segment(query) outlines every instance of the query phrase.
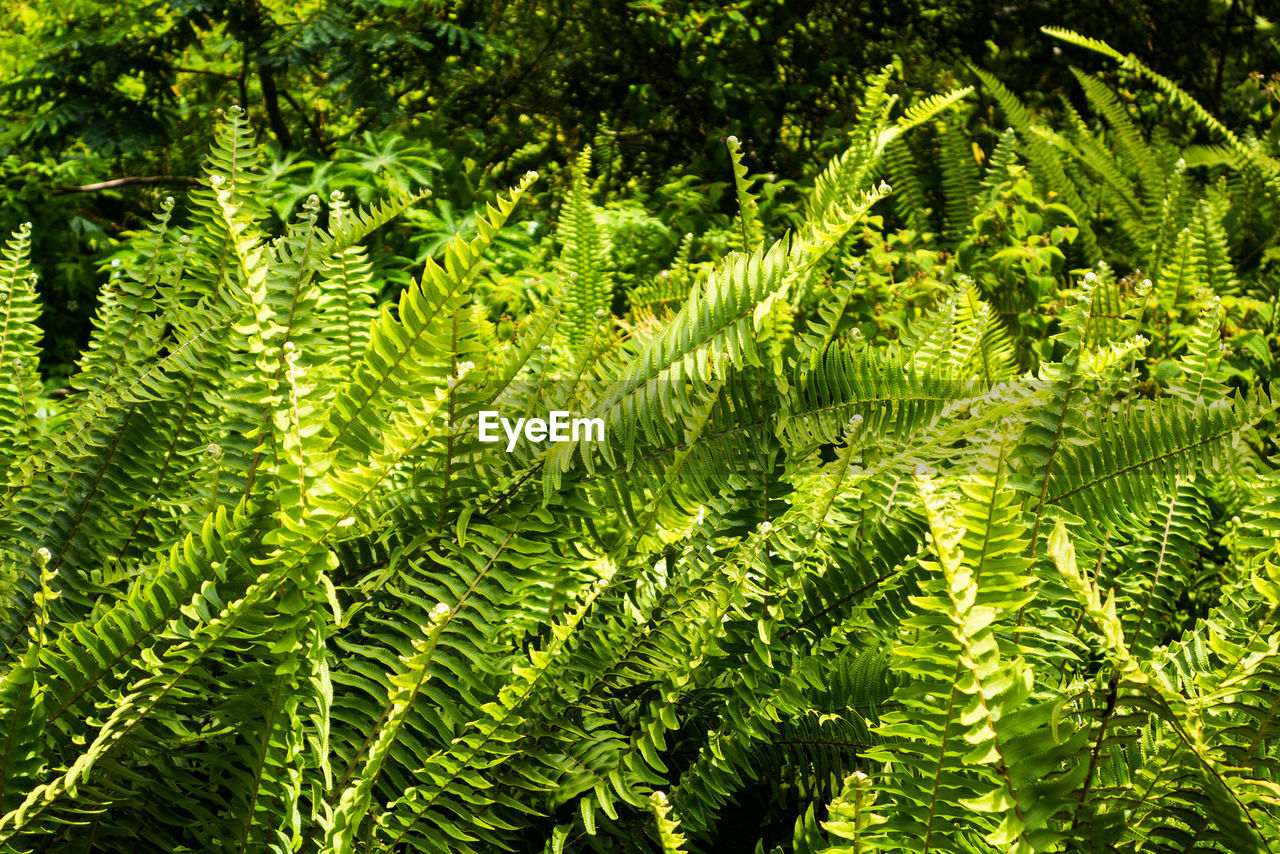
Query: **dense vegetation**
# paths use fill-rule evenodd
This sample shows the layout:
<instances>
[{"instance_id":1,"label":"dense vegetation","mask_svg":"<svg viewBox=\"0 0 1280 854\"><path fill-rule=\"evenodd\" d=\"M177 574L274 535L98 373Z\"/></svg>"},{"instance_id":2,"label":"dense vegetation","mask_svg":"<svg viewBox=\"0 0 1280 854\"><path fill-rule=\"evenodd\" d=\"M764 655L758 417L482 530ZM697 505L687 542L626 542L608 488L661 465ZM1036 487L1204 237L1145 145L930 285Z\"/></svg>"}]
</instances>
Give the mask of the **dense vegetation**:
<instances>
[{"instance_id":1,"label":"dense vegetation","mask_svg":"<svg viewBox=\"0 0 1280 854\"><path fill-rule=\"evenodd\" d=\"M323 3L304 29L275 27L269 5L176 4L139 65L111 53L137 25L132 5L91 34L47 50L5 102L30 120L11 136L16 212L68 158L68 126L86 163L181 164L175 108L155 86L185 50L231 55L237 68L199 75L262 94L260 114L182 115L183 127L211 129L197 183L138 228L105 238L92 329L74 364L41 351L77 346L42 254L75 241L21 224L0 253L0 635L0 851L841 852L1274 851L1280 838L1280 502L1274 393L1280 176L1271 89L1214 70L1182 86L1148 62L1062 28L1018 34L1062 49L1063 99L1018 85L1027 52L980 66L940 50L927 71L891 61L839 89L858 93L843 120L725 104L744 140L693 138L677 97L669 101L681 144L622 142L670 92L619 98L604 85L581 102L562 96L584 70L477 69L461 59L566 27L584 56L621 39L575 5L526 4L527 32L416 4ZM818 73L838 18L815 14L809 43L781 23L800 3L705 14L700 4L648 2L626 8L665 20L649 37L697 41L722 76L676 65L656 78L771 88L734 63L737 27L791 32L778 62ZM560 410L605 421L605 441L481 443L480 412L517 418ZM451 151L368 118L400 110L384 87L408 68L404 96L437 79L435 132L475 131ZM866 48L919 56L969 9L955 3ZM333 100L293 104L316 149L300 155L288 77L323 60ZM577 138L517 96L524 88L572 111L619 107ZM44 97L62 64L83 61L87 80L121 95ZM491 128L444 104L475 85L496 120ZM1270 25L1250 14L1252 39L1275 51ZM31 20L32 33L85 21ZM306 103L343 117L304 121Z\"/></svg>"},{"instance_id":2,"label":"dense vegetation","mask_svg":"<svg viewBox=\"0 0 1280 854\"><path fill-rule=\"evenodd\" d=\"M372 263L397 273L420 262L467 221L465 214L533 168L543 177L522 215L547 230L569 182L568 164L588 144L596 150L602 194L647 226L665 225L644 272L652 274L672 257L681 234L695 232L694 260L713 260L725 244L703 251L703 235L725 227L733 214L725 136L742 139L744 166L764 184L767 217L795 212L794 188L810 185L823 164L843 150L869 71L894 63L891 92L903 98L975 83L974 107L965 113L965 135L989 156L1008 123L970 67L988 70L1036 112L1066 118L1062 101L1087 108L1067 62L1103 72L1142 127L1187 132L1187 126L1166 121L1171 103L1150 81L1041 37L1043 24L1099 35L1178 84L1232 128L1269 134L1280 82L1275 30L1255 0L1034 0L896 0L868 5L836 0L428 0L118 0L14 0L0 7L0 234L32 221L32 250L47 308L42 353L45 374L65 382L88 339L105 261L172 194L179 223L212 141L216 112L245 108L254 140L263 146L274 234L314 192L324 199L336 189L365 204L394 192L429 187L435 201L374 238Z\"/></svg>"}]
</instances>

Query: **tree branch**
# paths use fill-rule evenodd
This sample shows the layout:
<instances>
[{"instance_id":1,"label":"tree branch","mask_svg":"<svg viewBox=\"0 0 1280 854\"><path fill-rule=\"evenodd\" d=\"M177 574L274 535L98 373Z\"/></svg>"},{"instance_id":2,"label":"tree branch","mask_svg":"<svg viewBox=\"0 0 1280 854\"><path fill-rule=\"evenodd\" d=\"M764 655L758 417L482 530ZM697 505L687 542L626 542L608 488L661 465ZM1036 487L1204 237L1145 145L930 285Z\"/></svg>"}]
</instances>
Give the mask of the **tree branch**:
<instances>
[{"instance_id":1,"label":"tree branch","mask_svg":"<svg viewBox=\"0 0 1280 854\"><path fill-rule=\"evenodd\" d=\"M211 69L202 69L176 65L171 68L177 72L183 73L200 74L212 76L234 81L240 81L240 76Z\"/></svg>"},{"instance_id":2,"label":"tree branch","mask_svg":"<svg viewBox=\"0 0 1280 854\"><path fill-rule=\"evenodd\" d=\"M62 186L56 187L51 191L55 195L83 192L95 192L133 185L160 185L171 184L195 186L200 183L197 178L184 176L128 176L94 183L75 186Z\"/></svg>"},{"instance_id":3,"label":"tree branch","mask_svg":"<svg viewBox=\"0 0 1280 854\"><path fill-rule=\"evenodd\" d=\"M327 158L332 155L332 149L325 140L320 127L307 113L286 89L279 87L279 94L299 115L301 120L308 129L320 153Z\"/></svg>"},{"instance_id":4,"label":"tree branch","mask_svg":"<svg viewBox=\"0 0 1280 854\"><path fill-rule=\"evenodd\" d=\"M278 91L274 74L264 61L258 63L258 76L262 91L264 104L272 130L283 149L288 150L293 148L291 135L284 121L280 111L278 99Z\"/></svg>"},{"instance_id":5,"label":"tree branch","mask_svg":"<svg viewBox=\"0 0 1280 854\"><path fill-rule=\"evenodd\" d=\"M1232 0L1227 13L1220 42L1216 65L1214 81L1211 97L1212 111L1217 114L1220 109L1222 92L1224 80L1225 62L1230 44L1230 38L1235 15L1239 4L1239 0Z\"/></svg>"}]
</instances>

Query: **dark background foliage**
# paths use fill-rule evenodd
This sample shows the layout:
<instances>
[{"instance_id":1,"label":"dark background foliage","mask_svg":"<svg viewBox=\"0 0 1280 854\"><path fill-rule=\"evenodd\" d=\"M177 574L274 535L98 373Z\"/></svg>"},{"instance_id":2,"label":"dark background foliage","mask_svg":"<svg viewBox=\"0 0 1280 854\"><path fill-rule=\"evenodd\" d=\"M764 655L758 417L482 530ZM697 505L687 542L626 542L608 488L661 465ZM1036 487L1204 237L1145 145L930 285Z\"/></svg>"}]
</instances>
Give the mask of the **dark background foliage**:
<instances>
[{"instance_id":1,"label":"dark background foliage","mask_svg":"<svg viewBox=\"0 0 1280 854\"><path fill-rule=\"evenodd\" d=\"M54 310L45 345L46 369L62 376L87 336L103 257L169 193L185 193L209 144L210 114L241 103L289 177L331 162L363 198L392 182L426 180L439 200L466 210L478 189L491 187L530 167L553 173L585 144L608 150L607 187L660 194L678 231L691 230L689 219L728 212L729 196L691 203L679 190L682 175L724 181L731 174L721 140L732 133L744 141L747 168L781 181L801 179L842 143L867 70L895 61L903 89L934 90L980 64L1036 108L1053 112L1078 93L1054 42L1039 34L1042 24L1097 34L1175 80L1232 126L1266 131L1279 57L1274 36L1260 29L1258 0L1069 0L849 3L842 0L742 0L728 4L689 0L465 0L461 2L216 0L111 3L31 1L5 4L0 43L0 159L0 230L32 220L44 300Z\"/></svg>"}]
</instances>

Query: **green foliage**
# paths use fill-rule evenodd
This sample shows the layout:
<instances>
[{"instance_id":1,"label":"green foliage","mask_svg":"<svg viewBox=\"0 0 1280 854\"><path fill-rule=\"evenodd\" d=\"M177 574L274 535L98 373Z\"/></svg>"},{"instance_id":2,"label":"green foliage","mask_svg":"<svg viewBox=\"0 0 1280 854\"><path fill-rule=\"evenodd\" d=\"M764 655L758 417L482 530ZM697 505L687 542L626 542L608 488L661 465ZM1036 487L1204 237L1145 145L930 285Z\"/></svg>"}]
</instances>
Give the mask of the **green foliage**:
<instances>
[{"instance_id":1,"label":"green foliage","mask_svg":"<svg viewBox=\"0 0 1280 854\"><path fill-rule=\"evenodd\" d=\"M709 261L733 236L728 198L704 192L712 174L755 187L765 224L798 224L796 189L856 131L865 70L893 64L901 77L886 94L903 101L954 88L957 70L979 65L1024 98L1037 123L1070 125L1075 86L1039 29L1044 24L1108 34L1107 58L1124 57L1122 87L1145 97L1125 111L1102 110L1129 155L1142 133L1163 122L1171 104L1231 132L1190 148L1188 163L1246 159L1259 170L1272 156L1247 154L1271 133L1274 116L1274 23L1237 3L1043 0L1012 15L979 0L856 6L837 0L708 2L704 0L648 0L611 4L535 0L408 3L401 0L187 0L176 4L144 0L18 0L0 12L0 233L30 220L46 306L44 372L64 380L88 340L98 291L97 261L124 246L168 192L184 203L211 140L209 116L237 105L247 110L257 143L270 142L274 156L263 168L277 187L267 204L283 223L311 193L324 198L337 189L362 202L430 186L439 203L376 235L367 248L389 284L407 285L405 270L441 249L481 199L534 168L558 186L575 154L592 145L599 151L597 191L643 200L667 229L660 261L691 231L718 247L699 258ZM939 140L951 163L970 162L944 176L945 202L932 175L914 175L911 159L931 161L931 141L892 142L884 152L896 213L916 232L940 231L924 211L946 212L946 235L958 239L973 201L974 168L994 140L990 113L966 116ZM1157 213L1155 197L1124 197L1123 186L1137 178L1129 168L1108 172L1100 192L1127 210L1126 226ZM614 267L620 282L658 272L660 262ZM1162 195L1158 166L1139 166L1143 193ZM1083 143L1077 152L1096 169L1106 169L1106 155ZM535 229L555 221L554 210L531 211ZM1262 246L1268 233L1232 232ZM738 156L721 145L729 135L741 140ZM511 298L514 314L531 308Z\"/></svg>"},{"instance_id":2,"label":"green foliage","mask_svg":"<svg viewBox=\"0 0 1280 854\"><path fill-rule=\"evenodd\" d=\"M595 207L589 199L591 153L588 147L578 158L574 181L560 216L557 233L562 243L561 259L564 265L563 299L565 303L562 323L574 352L580 352L594 343L596 333L608 311L611 300L612 285L607 267L608 247L595 218Z\"/></svg>"},{"instance_id":3,"label":"green foliage","mask_svg":"<svg viewBox=\"0 0 1280 854\"><path fill-rule=\"evenodd\" d=\"M3 435L6 443L13 449L32 444L43 431L38 408L41 392L39 370L38 325L40 310L35 291L36 275L30 265L30 225L26 224L13 235L6 245L0 260L0 328L6 332L0 343L0 364L4 364L7 380L0 388L0 420L4 422ZM6 470L18 463L17 455L10 451L0 456L0 465Z\"/></svg>"},{"instance_id":4,"label":"green foliage","mask_svg":"<svg viewBox=\"0 0 1280 854\"><path fill-rule=\"evenodd\" d=\"M620 148L603 132L544 188L532 171L500 193L462 164L377 135L345 146L341 158L376 161L383 173L298 168L283 152L263 153L243 110L228 110L185 206L172 199L114 255L87 343L65 388L46 388L37 370L42 317L26 227L0 253L0 655L0 851L473 852L1268 851L1280 834L1275 762L1280 743L1280 490L1276 465L1274 277L1254 243L1276 225L1265 141L1231 131L1164 77L1123 59L1225 142L1217 155L1129 119L1123 90L1083 71L1075 76L1096 117L1071 111L1054 127L986 71L977 76L1011 126L990 151L975 143L985 109L966 86L902 98L892 66L873 73L842 143L798 199L752 168L749 146L731 139L722 183L678 180L652 192L614 182ZM424 49L382 23L364 34L333 5L272 43L299 58L362 34ZM512 420L561 411L603 422L604 437L486 439L481 422L492 411ZM692 4L632 4L647 26L670 11L669 39L712 42L753 21L739 10L695 29ZM460 51L503 52L501 38L441 26L432 31ZM426 198L425 177L456 201Z\"/></svg>"}]
</instances>

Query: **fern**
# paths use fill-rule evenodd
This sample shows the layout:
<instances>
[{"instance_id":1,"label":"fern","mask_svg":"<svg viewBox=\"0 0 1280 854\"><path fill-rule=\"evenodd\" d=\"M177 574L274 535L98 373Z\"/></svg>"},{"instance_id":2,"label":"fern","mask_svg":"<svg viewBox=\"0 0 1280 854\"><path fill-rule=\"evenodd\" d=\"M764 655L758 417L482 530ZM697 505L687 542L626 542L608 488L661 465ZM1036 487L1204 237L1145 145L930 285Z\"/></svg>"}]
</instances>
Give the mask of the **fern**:
<instances>
[{"instance_id":1,"label":"fern","mask_svg":"<svg viewBox=\"0 0 1280 854\"><path fill-rule=\"evenodd\" d=\"M1268 850L1280 827L1275 808L1280 582L1273 396L1264 353L1272 338L1260 274L1239 261L1262 162L1227 143L1218 165L1237 177L1207 185L1166 137L1129 122L1117 92L1078 76L1100 123L1068 110L1061 126L1042 126L994 79L982 78L1012 125L987 158L960 120L942 126L936 154L912 135L967 98L967 90L918 97L899 115L886 71L872 77L844 151L827 162L803 203L757 194L731 141L737 216L723 233L686 238L617 295L582 153L553 236L516 251L502 233L533 177L479 209L474 231L453 236L389 302L387 258L361 243L422 195L401 195L358 212L339 197L308 199L287 224L270 221L250 130L235 112L218 128L204 186L135 234L104 286L90 342L65 390L46 397L38 367L41 330L26 228L0 254L0 353L13 368L0 383L0 578L5 626L0 692L0 846L7 850L559 852L714 850L748 835L762 851ZM553 411L602 420L604 437L484 439L481 418L541 418ZM1087 271L1063 264L1076 228L1089 231ZM884 216L881 173L893 178L896 222Z\"/></svg>"},{"instance_id":2,"label":"fern","mask_svg":"<svg viewBox=\"0 0 1280 854\"><path fill-rule=\"evenodd\" d=\"M973 211L978 194L978 171L973 161L972 152L962 130L951 120L944 124L939 137L940 146L939 163L945 200L944 218L946 234L953 239L958 239L968 232L971 225Z\"/></svg>"},{"instance_id":3,"label":"fern","mask_svg":"<svg viewBox=\"0 0 1280 854\"><path fill-rule=\"evenodd\" d=\"M742 152L741 145L737 138L730 136L726 141L732 162L735 187L739 204L738 223L738 238L741 244L736 248L748 253L755 251L760 245L763 239L763 231L759 218L759 207L757 199L751 192L746 168L742 161Z\"/></svg>"},{"instance_id":4,"label":"fern","mask_svg":"<svg viewBox=\"0 0 1280 854\"><path fill-rule=\"evenodd\" d=\"M39 424L41 403L43 397L38 368L39 353L37 325L40 311L34 287L35 277L29 261L30 225L26 224L16 232L6 244L0 264L0 310L4 311L0 325L0 358L5 366L5 381L0 387L0 420L5 426L1 428L6 447L32 446L43 431ZM0 468L10 477L9 470L20 460L6 452L0 459Z\"/></svg>"},{"instance_id":5,"label":"fern","mask_svg":"<svg viewBox=\"0 0 1280 854\"><path fill-rule=\"evenodd\" d=\"M1040 174L1048 189L1060 195L1068 206L1079 215L1087 211L1085 202L1064 168L1062 162L1050 145L1036 130L1030 115L1014 94L999 81L988 73L976 68L975 73L992 94L1019 137L1033 166ZM1081 225L1081 235L1087 259L1091 262L1100 259L1101 251L1092 227L1086 218Z\"/></svg>"},{"instance_id":6,"label":"fern","mask_svg":"<svg viewBox=\"0 0 1280 854\"><path fill-rule=\"evenodd\" d=\"M561 260L564 266L565 329L572 349L580 353L593 339L596 329L603 325L602 318L609 313L612 287L606 266L608 251L603 235L594 218L595 208L589 197L590 182L587 177L591 164L591 149L584 149L577 159L574 184L568 195L560 218L559 237L563 245Z\"/></svg>"}]
</instances>

